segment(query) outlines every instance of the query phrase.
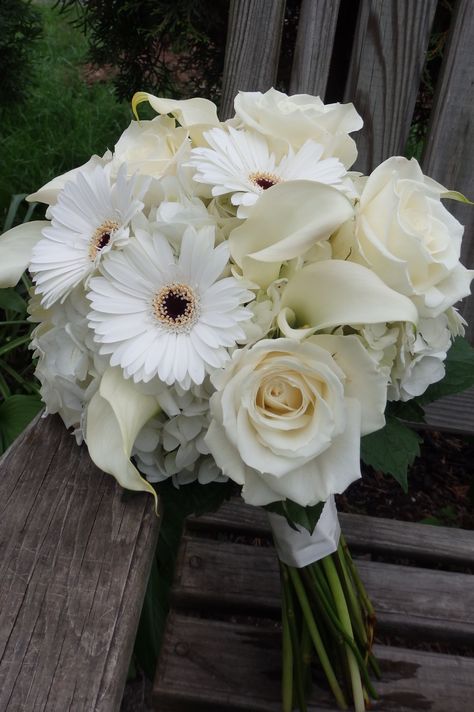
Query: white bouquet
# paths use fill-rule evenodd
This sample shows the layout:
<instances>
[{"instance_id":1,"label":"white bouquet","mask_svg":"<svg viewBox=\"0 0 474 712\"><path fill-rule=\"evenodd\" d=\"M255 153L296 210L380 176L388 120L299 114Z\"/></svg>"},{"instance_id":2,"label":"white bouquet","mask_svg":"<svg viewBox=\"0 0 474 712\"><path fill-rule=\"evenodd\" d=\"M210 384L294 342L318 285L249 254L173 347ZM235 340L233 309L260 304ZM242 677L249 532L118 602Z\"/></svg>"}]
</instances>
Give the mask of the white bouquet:
<instances>
[{"instance_id":1,"label":"white bouquet","mask_svg":"<svg viewBox=\"0 0 474 712\"><path fill-rule=\"evenodd\" d=\"M202 484L234 480L247 504L268 507L280 558L283 584L284 711L296 703L305 710L301 650L313 644L341 708L347 705L332 658L344 651L356 710L363 710L368 695L374 695L367 668L378 669L372 655L373 612L339 532L333 498L360 477L360 438L384 428L387 399L403 402L422 395L432 383L444 377L444 361L455 337L463 334L463 320L452 305L468 294L472 274L459 263L463 229L440 200L458 196L424 175L415 159L389 158L368 177L349 171L358 153L350 133L361 128L362 120L351 104L324 105L319 98L303 95L290 97L271 89L266 93L239 93L233 119L220 123L214 104L204 99L176 101L138 93L132 108L147 100L159 115L151 121L132 121L111 152L49 182L28 200L47 204L46 219L15 227L0 238L0 285L14 286L26 268L34 276L29 315L36 324L31 342L46 413L59 413L80 444L84 439L94 463L128 489L156 494L156 484L171 477L177 488L195 480ZM304 625L301 640L294 625L294 606L301 608ZM333 634L335 650L325 649L322 640Z\"/></svg>"}]
</instances>

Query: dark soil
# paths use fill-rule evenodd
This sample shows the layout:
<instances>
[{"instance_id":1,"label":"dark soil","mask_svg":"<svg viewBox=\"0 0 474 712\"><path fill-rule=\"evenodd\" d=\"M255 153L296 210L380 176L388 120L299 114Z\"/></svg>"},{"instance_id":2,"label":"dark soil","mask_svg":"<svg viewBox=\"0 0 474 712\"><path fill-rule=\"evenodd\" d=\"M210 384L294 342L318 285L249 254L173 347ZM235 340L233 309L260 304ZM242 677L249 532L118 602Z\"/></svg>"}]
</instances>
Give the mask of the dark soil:
<instances>
[{"instance_id":1,"label":"dark soil","mask_svg":"<svg viewBox=\"0 0 474 712\"><path fill-rule=\"evenodd\" d=\"M362 479L351 485L345 493L338 497L338 510L347 512L366 514L377 517L384 517L413 522L423 522L469 529L474 529L474 438L427 431L423 433L424 442L421 447L421 457L417 458L409 473L408 482L408 493L404 493L401 487L394 478L364 466Z\"/></svg>"}]
</instances>

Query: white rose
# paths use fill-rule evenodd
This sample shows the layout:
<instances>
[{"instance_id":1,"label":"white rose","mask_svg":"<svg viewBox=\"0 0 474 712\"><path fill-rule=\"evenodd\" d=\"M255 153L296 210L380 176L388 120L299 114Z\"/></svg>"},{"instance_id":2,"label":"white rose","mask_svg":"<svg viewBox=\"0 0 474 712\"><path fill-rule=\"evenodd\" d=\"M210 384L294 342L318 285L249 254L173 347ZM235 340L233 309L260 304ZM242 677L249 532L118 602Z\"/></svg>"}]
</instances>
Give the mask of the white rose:
<instances>
[{"instance_id":1,"label":"white rose","mask_svg":"<svg viewBox=\"0 0 474 712\"><path fill-rule=\"evenodd\" d=\"M307 140L311 139L324 146L323 158L338 157L347 169L354 163L357 157L356 142L347 134L361 129L363 125L362 119L351 103L345 104L336 103L325 105L319 97L302 94L289 96L272 88L263 94L259 92L239 92L235 100L236 117L244 126L255 129L264 135L287 141L295 148L300 148Z\"/></svg>"},{"instance_id":2,"label":"white rose","mask_svg":"<svg viewBox=\"0 0 474 712\"><path fill-rule=\"evenodd\" d=\"M251 348L235 351L229 368L213 378L217 391L210 400L212 420L205 441L222 472L243 486L242 494L246 502L258 506L287 498L305 507L326 500L331 494L344 491L351 482L360 477L359 451L361 435L383 427L386 396L386 382L356 337L323 335L298 343L291 339L262 340Z\"/></svg>"},{"instance_id":3,"label":"white rose","mask_svg":"<svg viewBox=\"0 0 474 712\"><path fill-rule=\"evenodd\" d=\"M437 316L460 299L468 295L472 273L459 263L463 227L443 205L440 199L446 191L444 187L424 175L415 159L408 160L401 157L393 157L378 166L369 177L361 194L359 210L355 227L356 253L349 257L367 265L393 289L412 298L420 311L421 316Z\"/></svg>"},{"instance_id":4,"label":"white rose","mask_svg":"<svg viewBox=\"0 0 474 712\"><path fill-rule=\"evenodd\" d=\"M122 134L115 147L111 166L113 173L117 173L123 163L127 164L127 176L138 174L158 178L170 172L176 174L176 164L186 151L189 143L186 129L176 126L174 119L165 116L161 116L149 121L132 121L129 126Z\"/></svg>"}]
</instances>

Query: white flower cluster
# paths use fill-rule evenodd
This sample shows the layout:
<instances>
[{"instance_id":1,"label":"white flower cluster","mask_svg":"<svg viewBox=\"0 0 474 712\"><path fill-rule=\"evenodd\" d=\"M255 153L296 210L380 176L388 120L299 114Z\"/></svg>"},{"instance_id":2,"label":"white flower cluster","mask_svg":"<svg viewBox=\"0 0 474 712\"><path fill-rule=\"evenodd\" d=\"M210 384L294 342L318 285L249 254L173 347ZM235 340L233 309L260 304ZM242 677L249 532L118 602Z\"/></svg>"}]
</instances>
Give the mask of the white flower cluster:
<instances>
[{"instance_id":1,"label":"white flower cluster","mask_svg":"<svg viewBox=\"0 0 474 712\"><path fill-rule=\"evenodd\" d=\"M80 441L84 437L94 462L129 489L154 491L149 483L172 477L177 486L196 479L203 484L230 477L243 487L244 500L260 506L287 498L306 507L327 499L360 476L360 437L383 426L387 398L409 400L444 376L443 362L454 336L463 332L463 323L452 306L468 293L472 274L459 263L462 227L440 201L448 191L422 173L417 161L396 157L383 162L368 178L348 171L358 155L350 133L361 128L362 120L351 104L324 105L319 98L271 91L238 93L233 119L220 123L214 104L204 99L176 101L141 93L134 97L134 107L147 100L159 115L151 121L133 121L113 150L48 183L29 199L47 203L47 220L16 227L0 238L0 285L12 286L27 267L35 280L30 313L37 325L31 340L47 413L58 413Z\"/></svg>"}]
</instances>

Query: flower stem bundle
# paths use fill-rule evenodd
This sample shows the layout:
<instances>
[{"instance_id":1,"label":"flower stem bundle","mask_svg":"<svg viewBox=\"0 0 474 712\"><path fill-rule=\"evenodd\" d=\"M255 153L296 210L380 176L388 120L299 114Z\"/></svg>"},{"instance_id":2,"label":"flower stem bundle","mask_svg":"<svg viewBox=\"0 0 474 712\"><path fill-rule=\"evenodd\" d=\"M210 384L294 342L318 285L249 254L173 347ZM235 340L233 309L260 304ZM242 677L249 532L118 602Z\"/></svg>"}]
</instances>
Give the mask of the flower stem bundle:
<instances>
[{"instance_id":1,"label":"flower stem bundle","mask_svg":"<svg viewBox=\"0 0 474 712\"><path fill-rule=\"evenodd\" d=\"M292 567L280 561L280 572L282 591L282 689L283 712L291 712L295 707L301 712L306 710L306 699L309 692L308 677L309 662L314 658L323 672L330 689L339 708L345 711L352 704L356 712L365 712L370 699L377 699L377 694L370 677L370 670L380 677L379 667L372 651L375 621L374 611L342 535L336 552L302 568Z\"/></svg>"}]
</instances>

